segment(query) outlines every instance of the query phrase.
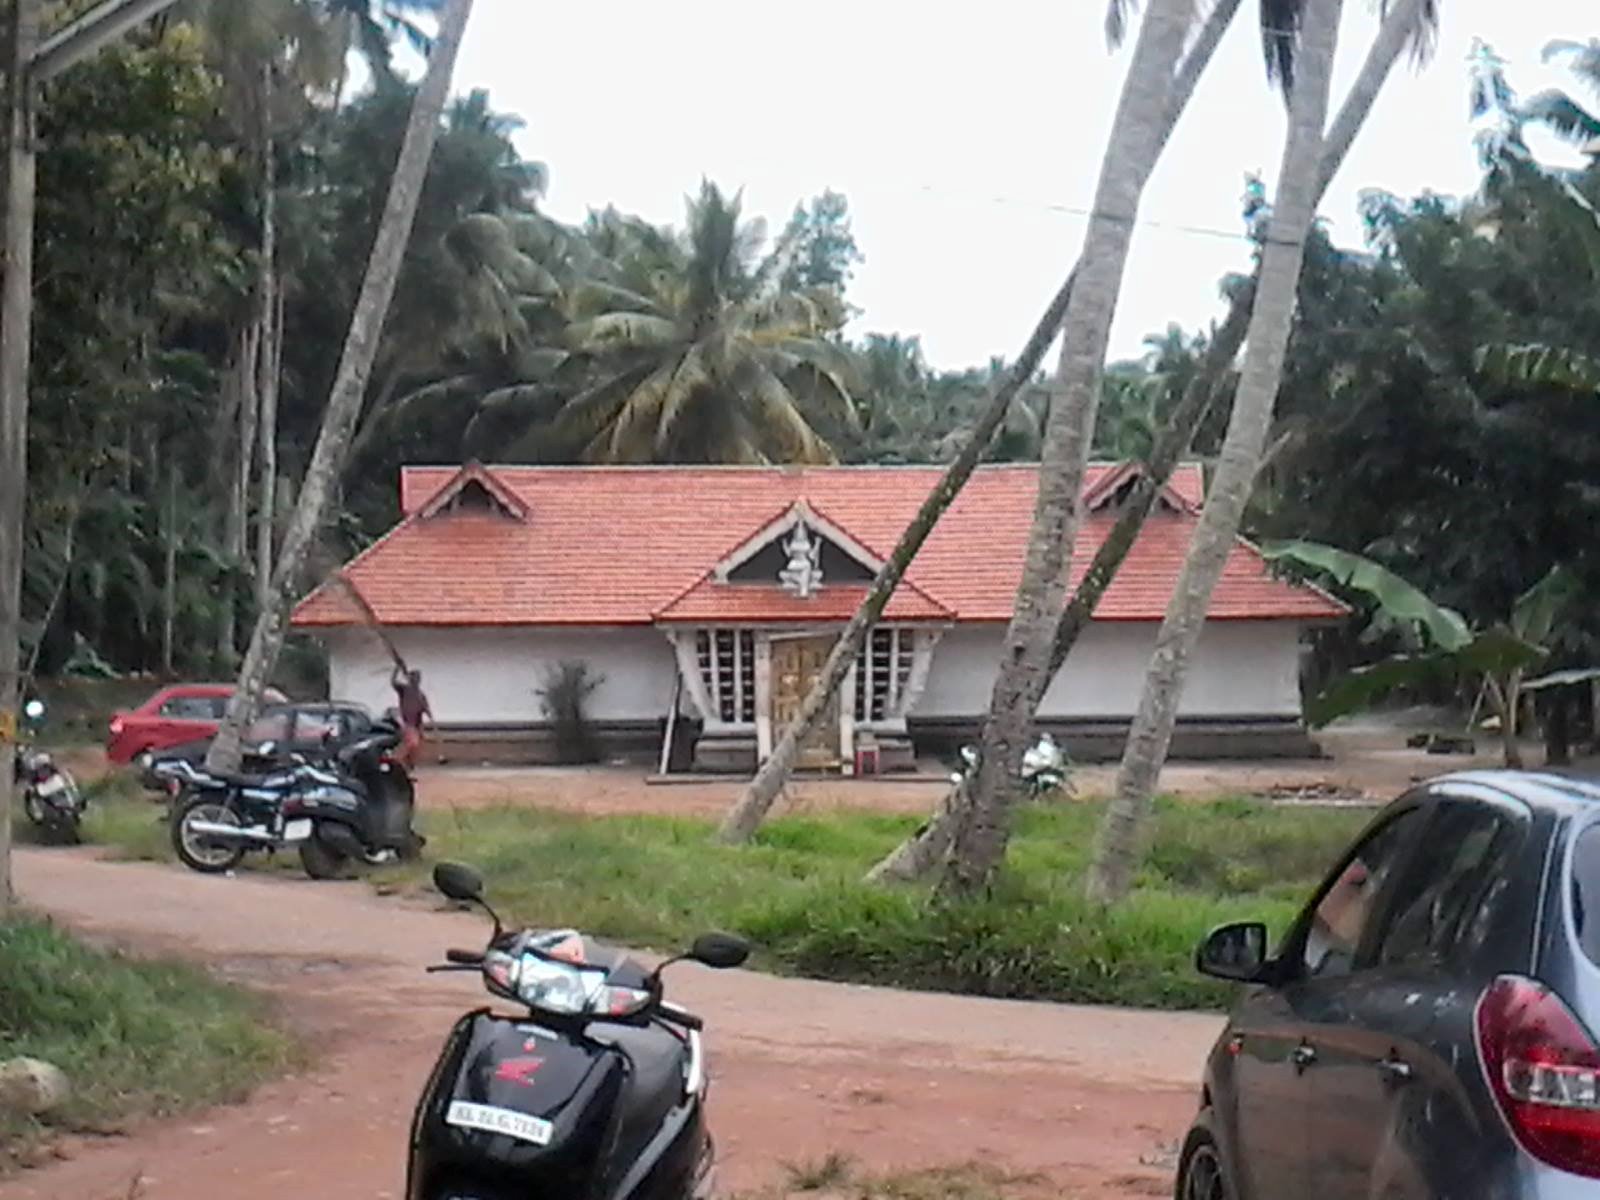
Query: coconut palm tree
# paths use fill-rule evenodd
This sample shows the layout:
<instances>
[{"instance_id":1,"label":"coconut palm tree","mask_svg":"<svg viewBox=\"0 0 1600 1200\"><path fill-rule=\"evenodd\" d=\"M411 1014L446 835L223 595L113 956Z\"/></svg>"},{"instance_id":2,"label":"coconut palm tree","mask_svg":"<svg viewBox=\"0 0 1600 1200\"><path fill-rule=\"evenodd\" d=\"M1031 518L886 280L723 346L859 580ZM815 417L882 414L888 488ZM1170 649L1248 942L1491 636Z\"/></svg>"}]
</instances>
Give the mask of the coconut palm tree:
<instances>
[{"instance_id":1,"label":"coconut palm tree","mask_svg":"<svg viewBox=\"0 0 1600 1200\"><path fill-rule=\"evenodd\" d=\"M1523 119L1539 124L1591 154L1600 155L1600 117L1561 89L1548 89L1530 98L1521 108ZM1566 63L1588 89L1600 97L1600 39L1592 38L1587 41L1554 40L1545 47L1543 57L1546 62L1559 61Z\"/></svg>"},{"instance_id":2,"label":"coconut palm tree","mask_svg":"<svg viewBox=\"0 0 1600 1200\"><path fill-rule=\"evenodd\" d=\"M1055 437L1075 441L1066 471L1040 492L1040 509L1060 539L1072 522L1081 479L1086 459L1101 360L1138 195L1238 6L1238 0L1217 0L1184 51L1195 12L1191 4L1154 1L1143 23L1114 126L1095 206L1098 213L1082 252L1013 366L997 383L968 440L907 527L862 604L844 630L793 721L719 828L720 841L748 841L769 811L793 765L799 747L854 664L864 641L918 550L984 456L1014 397L1027 385L1065 321L1068 334L1061 361L1077 370L1075 392L1062 388L1076 412L1051 417ZM1047 531L1030 546L1028 569L1035 579L1051 577L1048 559L1055 558L1064 580L1066 543L1050 546ZM1002 735L1012 750L1010 770L1019 767L1023 746L1010 727ZM1036 612L1028 612L1021 630L1030 637L1039 633ZM1123 0L1113 0L1110 29L1130 6ZM1031 664L1017 656L1018 668L1031 683ZM1079 298L1079 281L1087 282L1086 296ZM979 841L992 841L989 830L981 830Z\"/></svg>"},{"instance_id":3,"label":"coconut palm tree","mask_svg":"<svg viewBox=\"0 0 1600 1200\"><path fill-rule=\"evenodd\" d=\"M1101 902L1118 901L1131 886L1139 837L1171 739L1188 663L1199 640L1217 581L1234 543L1264 455L1293 314L1305 244L1327 178L1331 154L1335 165L1351 144L1403 45L1426 46L1430 20L1436 15L1431 0L1407 0L1390 6L1364 67L1333 125L1324 131L1341 0L1309 0L1300 23L1302 53L1290 94L1289 127L1275 201L1266 219L1266 238L1260 254L1244 359L1223 446L1200 519L1161 628L1119 769L1116 790L1101 827L1087 882L1088 895Z\"/></svg>"},{"instance_id":4,"label":"coconut palm tree","mask_svg":"<svg viewBox=\"0 0 1600 1200\"><path fill-rule=\"evenodd\" d=\"M834 337L844 319L837 293L827 288L786 289L781 285L790 247L782 241L763 256L764 228L741 220L741 202L707 181L688 207L687 227L679 237L603 214L594 224L607 263L569 295L568 349L594 374L595 382L567 401L551 426L528 435L592 462L832 462L836 455L818 427L853 428L858 421L851 397L849 355ZM531 450L527 438L513 453Z\"/></svg>"},{"instance_id":5,"label":"coconut palm tree","mask_svg":"<svg viewBox=\"0 0 1600 1200\"><path fill-rule=\"evenodd\" d=\"M436 39L429 52L427 70L415 96L407 129L394 170L383 217L379 224L323 420L263 607L257 618L233 698L206 758L209 769L236 770L240 761L242 731L255 714L263 690L283 645L291 603L315 538L325 518L359 413L381 332L396 287L450 89L455 64L474 0L446 0Z\"/></svg>"},{"instance_id":6,"label":"coconut palm tree","mask_svg":"<svg viewBox=\"0 0 1600 1200\"><path fill-rule=\"evenodd\" d=\"M1216 330L1193 377L1189 379L1152 449L1148 472L1128 498L1115 525L1102 544L1073 597L1056 622L1046 670L1046 686L1064 664L1098 602L1130 550L1160 490L1202 426L1243 345L1254 306L1256 281L1251 279L1229 289L1229 316ZM1407 47L1424 53L1431 43L1436 10L1431 0L1403 0L1389 8L1362 67L1323 142L1316 194L1320 200L1361 128L1394 62ZM870 872L870 880L909 879L939 866L948 851L962 809L947 796L933 819ZM1157 345L1151 348L1163 362L1167 352Z\"/></svg>"}]
</instances>

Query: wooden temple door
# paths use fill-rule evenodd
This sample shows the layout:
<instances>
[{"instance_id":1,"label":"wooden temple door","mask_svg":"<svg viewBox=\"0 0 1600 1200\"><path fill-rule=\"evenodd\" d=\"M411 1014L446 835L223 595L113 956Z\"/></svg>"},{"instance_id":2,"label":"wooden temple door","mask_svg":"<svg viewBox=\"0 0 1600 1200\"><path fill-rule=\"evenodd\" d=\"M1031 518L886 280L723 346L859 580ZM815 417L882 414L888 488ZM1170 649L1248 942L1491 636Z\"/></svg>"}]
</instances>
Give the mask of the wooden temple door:
<instances>
[{"instance_id":1,"label":"wooden temple door","mask_svg":"<svg viewBox=\"0 0 1600 1200\"><path fill-rule=\"evenodd\" d=\"M796 716L811 688L820 675L836 639L829 637L775 638L771 643L771 717L774 741ZM823 713L799 748L796 765L800 769L820 770L835 769L841 765L839 693L837 689Z\"/></svg>"}]
</instances>

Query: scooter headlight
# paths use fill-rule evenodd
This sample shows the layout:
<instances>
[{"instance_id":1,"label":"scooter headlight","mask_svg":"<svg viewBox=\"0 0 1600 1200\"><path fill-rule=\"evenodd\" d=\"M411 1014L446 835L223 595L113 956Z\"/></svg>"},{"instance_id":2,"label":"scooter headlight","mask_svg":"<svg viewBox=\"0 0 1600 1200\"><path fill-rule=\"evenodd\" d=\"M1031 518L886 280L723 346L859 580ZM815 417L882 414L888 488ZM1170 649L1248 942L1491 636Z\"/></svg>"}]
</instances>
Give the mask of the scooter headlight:
<instances>
[{"instance_id":1,"label":"scooter headlight","mask_svg":"<svg viewBox=\"0 0 1600 1200\"><path fill-rule=\"evenodd\" d=\"M530 1007L561 1015L579 1015L595 1011L599 1002L607 991L605 971L554 961L532 954L524 954L519 961L515 983L517 996Z\"/></svg>"}]
</instances>

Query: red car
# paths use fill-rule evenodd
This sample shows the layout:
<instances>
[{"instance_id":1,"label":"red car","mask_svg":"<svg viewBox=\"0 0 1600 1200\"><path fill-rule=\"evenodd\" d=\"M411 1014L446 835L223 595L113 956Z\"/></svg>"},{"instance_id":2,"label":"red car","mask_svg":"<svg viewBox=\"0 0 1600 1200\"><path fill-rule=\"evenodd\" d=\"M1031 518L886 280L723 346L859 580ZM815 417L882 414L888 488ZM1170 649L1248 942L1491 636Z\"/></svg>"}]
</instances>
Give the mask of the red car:
<instances>
[{"instance_id":1,"label":"red car","mask_svg":"<svg viewBox=\"0 0 1600 1200\"><path fill-rule=\"evenodd\" d=\"M106 755L113 764L126 764L147 753L214 736L225 713L227 704L235 689L231 684L178 684L161 689L132 712L117 712L110 721ZM287 699L276 689L268 688L263 695L266 703L284 703Z\"/></svg>"}]
</instances>

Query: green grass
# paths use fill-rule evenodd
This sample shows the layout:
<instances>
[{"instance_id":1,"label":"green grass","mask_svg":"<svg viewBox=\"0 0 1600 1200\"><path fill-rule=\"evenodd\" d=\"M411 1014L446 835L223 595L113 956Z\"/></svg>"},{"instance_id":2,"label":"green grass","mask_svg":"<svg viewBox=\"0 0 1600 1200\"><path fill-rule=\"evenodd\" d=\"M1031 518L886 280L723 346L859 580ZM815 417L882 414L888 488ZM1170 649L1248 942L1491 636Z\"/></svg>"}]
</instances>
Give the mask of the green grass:
<instances>
[{"instance_id":1,"label":"green grass","mask_svg":"<svg viewBox=\"0 0 1600 1200\"><path fill-rule=\"evenodd\" d=\"M113 847L121 857L144 861L162 861L171 857L167 826L159 820L162 808L155 793L144 791L132 771L115 771L82 785L89 808L81 833L85 842ZM13 817L16 840L21 844L40 844L46 838L26 820L19 805Z\"/></svg>"},{"instance_id":2,"label":"green grass","mask_svg":"<svg viewBox=\"0 0 1600 1200\"><path fill-rule=\"evenodd\" d=\"M726 928L755 942L758 967L820 978L1007 997L1177 1008L1224 1006L1230 990L1194 973L1194 947L1210 928L1231 919L1261 919L1281 933L1304 898L1370 814L1348 810L1279 807L1240 799L1211 802L1157 802L1152 840L1133 896L1108 912L1085 903L1081 884L1102 805L1085 801L1033 807L1022 812L1005 877L989 899L958 905L934 905L924 889L867 887L861 875L919 823L915 817L859 811L788 817L769 822L746 848L713 845L707 820L664 816L591 817L524 807L505 807L426 814L429 862L374 874L380 888L424 888L431 862L455 858L483 872L493 901L507 919L539 926L570 925L623 944L664 951L679 949L705 928ZM165 829L148 799L118 800L110 793L89 821L88 836L135 858L170 859ZM295 856L278 856L278 867L299 869ZM270 861L249 855L247 866Z\"/></svg>"},{"instance_id":3,"label":"green grass","mask_svg":"<svg viewBox=\"0 0 1600 1200\"><path fill-rule=\"evenodd\" d=\"M430 858L468 861L484 873L493 899L509 919L540 925L569 924L624 943L662 950L678 948L704 928L719 927L745 935L757 945L759 966L821 978L1010 997L1173 1007L1214 1006L1227 1002L1227 988L1196 976L1191 965L1195 945L1208 929L1229 919L1260 918L1282 931L1307 892L1367 817L1351 811L1296 809L1232 801L1219 804L1159 803L1154 838L1137 890L1126 903L1104 912L1084 902L1080 885L1101 806L1074 802L1023 813L1006 875L993 896L972 904L936 905L921 888L874 888L859 882L866 869L916 826L915 818L860 812L778 819L765 826L749 848L712 846L706 821L658 816L590 818L525 808L488 809L438 817L428 824ZM426 865L383 875L421 885Z\"/></svg>"},{"instance_id":4,"label":"green grass","mask_svg":"<svg viewBox=\"0 0 1600 1200\"><path fill-rule=\"evenodd\" d=\"M292 1066L291 1042L270 1023L264 1002L253 994L217 981L198 968L178 963L140 960L84 944L46 922L20 916L0 923L0 1059L24 1055L48 1061L65 1071L74 1086L70 1103L44 1123L0 1114L0 1170L51 1130L111 1132L134 1120L242 1098L255 1084Z\"/></svg>"}]
</instances>

